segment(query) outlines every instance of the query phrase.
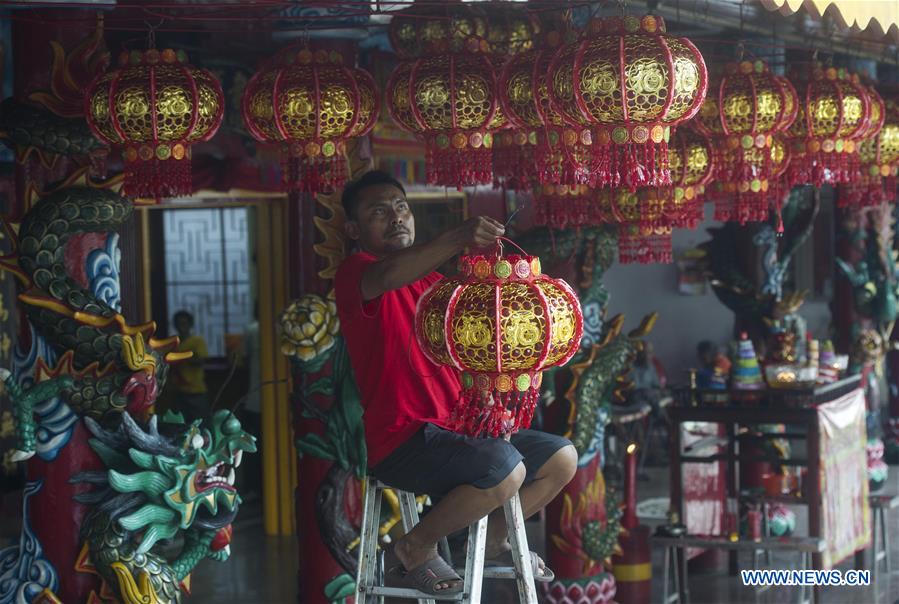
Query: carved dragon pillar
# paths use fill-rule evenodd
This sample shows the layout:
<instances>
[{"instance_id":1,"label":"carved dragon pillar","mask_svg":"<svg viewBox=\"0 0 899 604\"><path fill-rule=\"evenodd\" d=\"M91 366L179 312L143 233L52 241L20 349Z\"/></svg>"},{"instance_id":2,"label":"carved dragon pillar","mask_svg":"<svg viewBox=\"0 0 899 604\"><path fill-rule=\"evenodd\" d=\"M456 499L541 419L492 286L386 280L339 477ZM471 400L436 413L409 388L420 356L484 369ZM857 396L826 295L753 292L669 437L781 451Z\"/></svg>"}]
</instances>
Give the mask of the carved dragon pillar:
<instances>
[{"instance_id":1,"label":"carved dragon pillar","mask_svg":"<svg viewBox=\"0 0 899 604\"><path fill-rule=\"evenodd\" d=\"M175 417L161 423L152 411L156 396L164 385L169 363L185 358L171 351L177 339L155 340L153 324L129 325L120 312L118 236L116 232L132 215L132 203L115 192L122 179L96 180L89 174L99 146L89 133L80 112L83 86L105 62L100 28L69 50L55 42L47 43L53 28L35 26L27 43L41 43L53 61L49 92L35 91L0 104L0 130L20 161L21 202L5 224L8 247L0 261L0 267L18 277L23 315L12 372L0 371L15 413L16 459L28 459L23 528L19 544L3 550L1 602L96 604L111 602L171 604L180 603L192 570L204 557L223 561L230 555L230 525L241 503L234 484L234 470L245 452L255 451L254 440L227 409L188 427ZM181 550L165 556L156 544L179 536L184 538ZM64 178L50 189L44 184L60 177Z\"/></svg>"}]
</instances>

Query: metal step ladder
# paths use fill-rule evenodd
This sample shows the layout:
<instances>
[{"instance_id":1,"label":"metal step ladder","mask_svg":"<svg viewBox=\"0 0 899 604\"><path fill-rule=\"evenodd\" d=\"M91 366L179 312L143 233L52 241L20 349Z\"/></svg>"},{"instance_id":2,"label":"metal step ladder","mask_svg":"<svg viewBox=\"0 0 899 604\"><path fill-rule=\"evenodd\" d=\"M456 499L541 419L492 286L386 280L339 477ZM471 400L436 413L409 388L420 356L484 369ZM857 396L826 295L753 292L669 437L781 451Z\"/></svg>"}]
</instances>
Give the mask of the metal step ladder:
<instances>
[{"instance_id":1,"label":"metal step ladder","mask_svg":"<svg viewBox=\"0 0 899 604\"><path fill-rule=\"evenodd\" d=\"M522 511L518 493L503 505L507 525L510 529L509 538L513 553L514 567L484 568L486 538L488 517L482 518L469 527L467 553L463 576L464 586L460 593L443 595L427 594L414 589L387 587L383 586L383 561L378 554L378 530L383 490L390 488L372 477L366 477L364 487L363 523L359 547L360 557L357 571L355 596L357 604L383 604L384 597L412 599L418 600L419 604L434 604L438 601L453 601L465 604L481 604L483 578L516 580L521 604L538 604L530 554L528 547ZM409 532L419 521L417 504L413 493L394 489L398 495L404 531ZM443 547L442 555L448 556L448 548Z\"/></svg>"}]
</instances>

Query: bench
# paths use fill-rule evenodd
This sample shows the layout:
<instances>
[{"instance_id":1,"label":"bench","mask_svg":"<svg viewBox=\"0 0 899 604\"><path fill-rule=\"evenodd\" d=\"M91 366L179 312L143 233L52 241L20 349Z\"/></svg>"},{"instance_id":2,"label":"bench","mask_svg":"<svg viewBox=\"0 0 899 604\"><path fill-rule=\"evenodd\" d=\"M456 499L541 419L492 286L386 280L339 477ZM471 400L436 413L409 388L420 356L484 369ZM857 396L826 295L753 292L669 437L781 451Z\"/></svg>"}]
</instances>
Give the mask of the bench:
<instances>
[{"instance_id":1,"label":"bench","mask_svg":"<svg viewBox=\"0 0 899 604\"><path fill-rule=\"evenodd\" d=\"M812 569L811 558L813 554L822 554L826 545L824 539L807 537L765 537L758 540L741 539L733 542L725 536L685 535L678 537L654 535L650 539L653 545L666 548L663 567L663 604L689 604L689 588L687 580L687 572L686 549L691 547L705 549L721 549L735 551L795 551L801 554L800 565L801 569ZM804 604L812 600L812 590L807 587L802 587L800 593L800 601ZM669 572L673 579L673 592L669 592ZM756 588L757 595L769 588L764 586Z\"/></svg>"}]
</instances>

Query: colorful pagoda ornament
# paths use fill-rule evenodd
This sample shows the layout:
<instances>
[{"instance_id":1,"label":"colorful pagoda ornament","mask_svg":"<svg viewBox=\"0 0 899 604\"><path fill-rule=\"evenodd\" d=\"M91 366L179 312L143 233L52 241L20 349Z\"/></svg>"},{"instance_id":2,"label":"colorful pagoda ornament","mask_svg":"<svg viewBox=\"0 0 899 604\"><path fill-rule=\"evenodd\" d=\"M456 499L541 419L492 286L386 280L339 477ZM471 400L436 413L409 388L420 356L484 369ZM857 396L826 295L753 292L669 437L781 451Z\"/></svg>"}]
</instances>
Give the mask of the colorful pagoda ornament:
<instances>
[{"instance_id":1,"label":"colorful pagoda ornament","mask_svg":"<svg viewBox=\"0 0 899 604\"><path fill-rule=\"evenodd\" d=\"M452 417L456 429L474 436L486 434L494 437L528 427L538 398L543 369L564 364L579 350L583 329L583 318L578 298L567 283L541 274L539 258L525 255L502 255L502 248L498 244L496 256L464 256L460 261L460 276L443 280L433 285L420 299L416 313L416 335L420 347L432 362L451 366L461 372L462 395Z\"/></svg>"},{"instance_id":2,"label":"colorful pagoda ornament","mask_svg":"<svg viewBox=\"0 0 899 604\"><path fill-rule=\"evenodd\" d=\"M626 187L633 191L640 187L665 186L671 183L666 147L673 127L694 116L705 98L707 86L706 66L700 53L688 39L670 36L665 33L665 23L661 17L648 15L641 18L632 16L595 19L590 23L589 32L581 41L563 46L557 53L548 70L547 79L551 103L571 127L578 129L588 128L583 141L592 143L593 155L590 185L596 187Z\"/></svg>"},{"instance_id":3,"label":"colorful pagoda ornament","mask_svg":"<svg viewBox=\"0 0 899 604\"><path fill-rule=\"evenodd\" d=\"M732 380L732 388L736 390L759 390L765 388L765 383L762 376L757 356L752 342L744 331L738 344L737 355L731 374Z\"/></svg>"},{"instance_id":4,"label":"colorful pagoda ornament","mask_svg":"<svg viewBox=\"0 0 899 604\"><path fill-rule=\"evenodd\" d=\"M850 74L843 68L825 67L817 63L809 70L801 70L791 75L790 80L796 88L800 100L798 115L788 132L793 148L788 178L790 185L811 184L819 188L822 184L838 184L851 182L857 176L858 164L857 147L864 136L871 136L872 102L867 91L860 83L857 75Z\"/></svg>"},{"instance_id":5,"label":"colorful pagoda ornament","mask_svg":"<svg viewBox=\"0 0 899 604\"><path fill-rule=\"evenodd\" d=\"M283 181L287 191L311 193L331 192L342 187L346 179L346 142L353 138L363 136L373 128L379 112L378 94L371 76L363 70L343 64L341 53L317 50L289 48L278 54L250 79L242 96L242 111L245 125L252 136L259 142L279 145L282 151Z\"/></svg>"},{"instance_id":6,"label":"colorful pagoda ornament","mask_svg":"<svg viewBox=\"0 0 899 604\"><path fill-rule=\"evenodd\" d=\"M774 136L789 126L796 113L796 95L786 79L772 74L764 61L756 60L729 64L710 87L711 92L707 97L699 113L698 126L713 139L718 149L716 177L717 185L712 192L715 202L715 220L745 222L767 220L769 216L769 190L775 169L772 163L772 148Z\"/></svg>"},{"instance_id":7,"label":"colorful pagoda ornament","mask_svg":"<svg viewBox=\"0 0 899 604\"><path fill-rule=\"evenodd\" d=\"M119 57L119 67L101 75L92 82L85 95L85 117L94 135L105 143L122 147L124 160L124 191L128 196L157 199L192 194L191 148L193 144L211 139L217 131L223 118L224 98L220 84L209 71L190 65L184 51L151 49L144 51L123 52Z\"/></svg>"}]
</instances>

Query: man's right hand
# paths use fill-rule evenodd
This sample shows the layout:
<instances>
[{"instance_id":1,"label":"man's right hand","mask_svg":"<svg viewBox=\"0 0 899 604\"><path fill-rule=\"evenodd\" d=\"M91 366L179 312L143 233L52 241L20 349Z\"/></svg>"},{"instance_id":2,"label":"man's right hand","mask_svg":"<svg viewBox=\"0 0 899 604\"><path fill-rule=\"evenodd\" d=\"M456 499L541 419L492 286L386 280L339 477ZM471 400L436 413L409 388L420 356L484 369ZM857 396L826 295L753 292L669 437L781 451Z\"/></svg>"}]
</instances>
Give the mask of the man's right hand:
<instances>
[{"instance_id":1,"label":"man's right hand","mask_svg":"<svg viewBox=\"0 0 899 604\"><path fill-rule=\"evenodd\" d=\"M492 218L484 216L476 216L465 221L459 228L459 232L462 247L471 247L480 248L489 247L495 244L497 238L505 234L505 227L499 222Z\"/></svg>"}]
</instances>

